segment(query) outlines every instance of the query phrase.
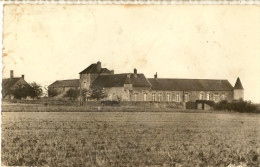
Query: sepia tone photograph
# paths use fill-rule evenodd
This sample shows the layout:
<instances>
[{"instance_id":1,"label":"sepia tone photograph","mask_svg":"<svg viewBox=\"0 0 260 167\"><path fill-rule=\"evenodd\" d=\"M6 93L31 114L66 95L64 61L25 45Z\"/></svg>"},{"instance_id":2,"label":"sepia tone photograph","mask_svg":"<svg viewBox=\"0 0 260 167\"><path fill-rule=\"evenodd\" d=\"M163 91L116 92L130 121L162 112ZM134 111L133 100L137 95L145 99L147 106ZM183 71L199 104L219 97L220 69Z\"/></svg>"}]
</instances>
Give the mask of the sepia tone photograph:
<instances>
[{"instance_id":1,"label":"sepia tone photograph","mask_svg":"<svg viewBox=\"0 0 260 167\"><path fill-rule=\"evenodd\" d=\"M61 4L3 4L2 9L2 59L1 110L1 166L18 166L119 167L123 166L156 167L260 167L260 19L260 5L147 5Z\"/></svg>"}]
</instances>

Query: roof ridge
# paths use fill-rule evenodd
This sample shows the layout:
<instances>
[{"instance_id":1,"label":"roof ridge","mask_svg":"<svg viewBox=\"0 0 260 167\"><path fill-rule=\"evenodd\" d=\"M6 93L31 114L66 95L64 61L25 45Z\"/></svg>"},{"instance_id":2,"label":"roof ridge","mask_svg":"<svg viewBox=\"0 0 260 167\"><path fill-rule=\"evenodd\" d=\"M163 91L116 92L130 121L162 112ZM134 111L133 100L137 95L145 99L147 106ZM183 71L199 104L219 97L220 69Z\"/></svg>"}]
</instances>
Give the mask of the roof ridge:
<instances>
[{"instance_id":1,"label":"roof ridge","mask_svg":"<svg viewBox=\"0 0 260 167\"><path fill-rule=\"evenodd\" d=\"M196 79L182 78L146 78L149 79L153 79L160 80L164 80L169 79L167 80L171 79L175 80L173 79L178 80L209 80L220 81L218 80L225 81L229 79Z\"/></svg>"},{"instance_id":2,"label":"roof ridge","mask_svg":"<svg viewBox=\"0 0 260 167\"><path fill-rule=\"evenodd\" d=\"M66 79L64 80L55 80L58 81L63 81L76 80L80 80L78 79Z\"/></svg>"}]
</instances>

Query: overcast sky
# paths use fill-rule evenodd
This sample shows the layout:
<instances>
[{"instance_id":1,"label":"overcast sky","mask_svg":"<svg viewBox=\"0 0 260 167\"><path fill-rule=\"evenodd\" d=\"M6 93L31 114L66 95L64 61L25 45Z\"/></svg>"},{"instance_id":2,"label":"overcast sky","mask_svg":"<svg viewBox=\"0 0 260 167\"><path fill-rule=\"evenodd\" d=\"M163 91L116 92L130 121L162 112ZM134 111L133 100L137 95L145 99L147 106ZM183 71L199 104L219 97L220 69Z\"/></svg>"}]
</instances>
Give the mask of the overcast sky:
<instances>
[{"instance_id":1,"label":"overcast sky","mask_svg":"<svg viewBox=\"0 0 260 167\"><path fill-rule=\"evenodd\" d=\"M71 79L77 79L80 72L92 63L101 61L104 68L114 69L116 73L124 73L133 72L133 68L137 68L139 73L143 73L148 77L152 77L157 71L158 77L167 78L181 78L228 79L233 86L239 76L245 89L245 99L260 102L260 7L251 5L244 6L208 5L185 6L181 5L144 6L106 5L30 5L4 5L3 48L3 78L9 77L9 71L14 69L14 76L25 74L26 81L30 82L35 81L43 85L48 85L56 80Z\"/></svg>"}]
</instances>

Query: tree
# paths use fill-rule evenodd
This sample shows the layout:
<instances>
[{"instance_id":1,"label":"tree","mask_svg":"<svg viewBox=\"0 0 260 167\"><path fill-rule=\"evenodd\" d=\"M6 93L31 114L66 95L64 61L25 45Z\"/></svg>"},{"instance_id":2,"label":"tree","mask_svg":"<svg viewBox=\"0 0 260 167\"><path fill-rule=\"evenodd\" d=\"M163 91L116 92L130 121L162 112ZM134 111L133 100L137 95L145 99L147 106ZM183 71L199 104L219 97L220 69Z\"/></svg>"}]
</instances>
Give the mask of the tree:
<instances>
[{"instance_id":1,"label":"tree","mask_svg":"<svg viewBox=\"0 0 260 167\"><path fill-rule=\"evenodd\" d=\"M15 89L11 90L10 93L11 94L13 94L14 98L18 99L27 98L25 97L30 96L31 89L32 89L30 85L24 85L20 84L16 86Z\"/></svg>"},{"instance_id":2,"label":"tree","mask_svg":"<svg viewBox=\"0 0 260 167\"><path fill-rule=\"evenodd\" d=\"M42 95L43 91L41 85L40 85L35 82L34 82L30 84L31 88L29 89L30 91L29 92L29 96L33 98L33 99L38 98Z\"/></svg>"},{"instance_id":3,"label":"tree","mask_svg":"<svg viewBox=\"0 0 260 167\"><path fill-rule=\"evenodd\" d=\"M71 89L73 88L70 89L66 92L65 97L68 97L72 100L74 100L78 98L80 94L80 91L77 89Z\"/></svg>"},{"instance_id":4,"label":"tree","mask_svg":"<svg viewBox=\"0 0 260 167\"><path fill-rule=\"evenodd\" d=\"M82 97L82 101L84 101L88 100L91 96L91 90L86 89L82 89L80 93L81 97Z\"/></svg>"},{"instance_id":5,"label":"tree","mask_svg":"<svg viewBox=\"0 0 260 167\"><path fill-rule=\"evenodd\" d=\"M54 89L49 89L47 90L48 96L49 97L54 97L58 95L58 92Z\"/></svg>"},{"instance_id":6,"label":"tree","mask_svg":"<svg viewBox=\"0 0 260 167\"><path fill-rule=\"evenodd\" d=\"M101 100L109 96L107 95L104 88L101 89L93 89L91 92L90 98L92 99Z\"/></svg>"}]
</instances>

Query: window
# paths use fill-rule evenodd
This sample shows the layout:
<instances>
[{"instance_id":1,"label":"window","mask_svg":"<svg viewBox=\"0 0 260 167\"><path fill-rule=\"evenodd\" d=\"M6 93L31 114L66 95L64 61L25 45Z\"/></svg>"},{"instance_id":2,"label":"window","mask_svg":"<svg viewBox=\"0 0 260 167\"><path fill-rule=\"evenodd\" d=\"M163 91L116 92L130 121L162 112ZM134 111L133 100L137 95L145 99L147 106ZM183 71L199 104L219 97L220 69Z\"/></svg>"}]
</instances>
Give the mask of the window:
<instances>
[{"instance_id":1,"label":"window","mask_svg":"<svg viewBox=\"0 0 260 167\"><path fill-rule=\"evenodd\" d=\"M204 98L204 94L201 92L199 95L199 100L203 100Z\"/></svg>"},{"instance_id":2,"label":"window","mask_svg":"<svg viewBox=\"0 0 260 167\"><path fill-rule=\"evenodd\" d=\"M137 101L137 97L138 93L134 93L134 101Z\"/></svg>"},{"instance_id":3,"label":"window","mask_svg":"<svg viewBox=\"0 0 260 167\"><path fill-rule=\"evenodd\" d=\"M157 100L155 98L155 93L152 93L152 101L153 101Z\"/></svg>"},{"instance_id":4,"label":"window","mask_svg":"<svg viewBox=\"0 0 260 167\"><path fill-rule=\"evenodd\" d=\"M189 101L189 97L188 93L185 93L184 98L185 102L188 102Z\"/></svg>"},{"instance_id":5,"label":"window","mask_svg":"<svg viewBox=\"0 0 260 167\"><path fill-rule=\"evenodd\" d=\"M219 97L218 93L214 93L213 99L215 102L219 101Z\"/></svg>"},{"instance_id":6,"label":"window","mask_svg":"<svg viewBox=\"0 0 260 167\"><path fill-rule=\"evenodd\" d=\"M211 99L210 94L211 93L207 93L207 100L210 100Z\"/></svg>"},{"instance_id":7,"label":"window","mask_svg":"<svg viewBox=\"0 0 260 167\"><path fill-rule=\"evenodd\" d=\"M167 93L167 101L170 102L171 100L171 98L170 93Z\"/></svg>"},{"instance_id":8,"label":"window","mask_svg":"<svg viewBox=\"0 0 260 167\"><path fill-rule=\"evenodd\" d=\"M84 86L86 89L87 86L86 82L84 82Z\"/></svg>"},{"instance_id":9,"label":"window","mask_svg":"<svg viewBox=\"0 0 260 167\"><path fill-rule=\"evenodd\" d=\"M147 93L144 93L144 101L147 101Z\"/></svg>"},{"instance_id":10,"label":"window","mask_svg":"<svg viewBox=\"0 0 260 167\"><path fill-rule=\"evenodd\" d=\"M225 93L222 93L221 98L221 100L226 100L226 96Z\"/></svg>"},{"instance_id":11,"label":"window","mask_svg":"<svg viewBox=\"0 0 260 167\"><path fill-rule=\"evenodd\" d=\"M159 93L158 96L158 101L162 101L162 93Z\"/></svg>"},{"instance_id":12,"label":"window","mask_svg":"<svg viewBox=\"0 0 260 167\"><path fill-rule=\"evenodd\" d=\"M176 93L176 101L179 102L180 102L180 94L178 93Z\"/></svg>"}]
</instances>

